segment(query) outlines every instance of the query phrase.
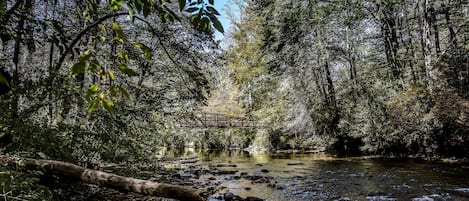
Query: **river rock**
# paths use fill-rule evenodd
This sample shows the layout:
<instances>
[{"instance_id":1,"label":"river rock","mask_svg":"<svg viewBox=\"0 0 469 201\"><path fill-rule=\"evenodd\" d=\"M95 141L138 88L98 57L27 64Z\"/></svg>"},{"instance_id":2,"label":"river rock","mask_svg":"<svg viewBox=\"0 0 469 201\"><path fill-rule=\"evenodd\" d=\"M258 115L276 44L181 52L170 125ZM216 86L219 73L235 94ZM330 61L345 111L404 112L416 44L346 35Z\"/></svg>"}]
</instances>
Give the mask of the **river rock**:
<instances>
[{"instance_id":1,"label":"river rock","mask_svg":"<svg viewBox=\"0 0 469 201\"><path fill-rule=\"evenodd\" d=\"M293 166L300 165L304 165L304 163L302 162L293 162L291 163L287 163L288 166Z\"/></svg>"},{"instance_id":2,"label":"river rock","mask_svg":"<svg viewBox=\"0 0 469 201\"><path fill-rule=\"evenodd\" d=\"M215 172L213 172L214 174L223 175L231 174L235 174L239 171L235 170L219 170Z\"/></svg>"},{"instance_id":3,"label":"river rock","mask_svg":"<svg viewBox=\"0 0 469 201\"><path fill-rule=\"evenodd\" d=\"M216 167L237 167L237 165L233 164L217 164Z\"/></svg>"},{"instance_id":4,"label":"river rock","mask_svg":"<svg viewBox=\"0 0 469 201\"><path fill-rule=\"evenodd\" d=\"M225 194L224 193L224 197L223 195L225 201L243 201L243 200L240 196L236 195L232 194L234 193L229 193L229 192Z\"/></svg>"},{"instance_id":5,"label":"river rock","mask_svg":"<svg viewBox=\"0 0 469 201\"><path fill-rule=\"evenodd\" d=\"M255 197L246 197L248 198L244 199L244 201L264 201L264 199L262 199Z\"/></svg>"}]
</instances>

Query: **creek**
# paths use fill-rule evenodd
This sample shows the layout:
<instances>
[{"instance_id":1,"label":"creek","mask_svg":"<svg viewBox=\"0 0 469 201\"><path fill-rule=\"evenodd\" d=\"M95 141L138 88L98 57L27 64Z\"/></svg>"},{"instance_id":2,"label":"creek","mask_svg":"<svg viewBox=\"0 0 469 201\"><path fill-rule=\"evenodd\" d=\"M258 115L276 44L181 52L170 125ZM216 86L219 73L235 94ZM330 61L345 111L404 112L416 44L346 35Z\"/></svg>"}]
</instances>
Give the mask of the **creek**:
<instances>
[{"instance_id":1,"label":"creek","mask_svg":"<svg viewBox=\"0 0 469 201\"><path fill-rule=\"evenodd\" d=\"M194 178L199 183L209 182L216 187L214 192L209 196L208 201L233 200L233 195L243 198L254 197L272 201L315 200L381 200L385 201L398 200L428 201L437 200L469 200L469 164L453 164L430 162L417 159L369 159L361 157L351 158L337 158L324 154L274 153L251 153L240 151L206 151L190 149L178 150L165 150L159 152L159 156L196 159L189 163L182 163L176 164L178 169L183 170L180 174L187 174L188 170L195 168L217 171L206 171Z\"/></svg>"}]
</instances>

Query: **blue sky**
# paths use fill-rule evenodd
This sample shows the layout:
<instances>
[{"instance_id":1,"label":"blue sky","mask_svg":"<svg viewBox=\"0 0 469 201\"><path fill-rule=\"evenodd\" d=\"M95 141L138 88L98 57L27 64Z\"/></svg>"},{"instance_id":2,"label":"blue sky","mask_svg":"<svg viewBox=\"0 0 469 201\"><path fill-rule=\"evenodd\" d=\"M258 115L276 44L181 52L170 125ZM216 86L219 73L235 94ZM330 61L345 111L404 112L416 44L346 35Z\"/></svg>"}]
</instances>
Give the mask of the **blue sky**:
<instances>
[{"instance_id":1,"label":"blue sky","mask_svg":"<svg viewBox=\"0 0 469 201\"><path fill-rule=\"evenodd\" d=\"M235 15L239 15L240 13L238 9L236 9L236 5L232 5L234 4L229 0L215 0L215 2L214 6L220 13L221 14L218 19L219 19L223 26L225 31L225 35L228 34L227 33L230 29L230 21L226 13L226 9L233 9L232 12ZM218 40L222 40L222 44L225 36L218 32L216 32L215 35L215 39Z\"/></svg>"}]
</instances>

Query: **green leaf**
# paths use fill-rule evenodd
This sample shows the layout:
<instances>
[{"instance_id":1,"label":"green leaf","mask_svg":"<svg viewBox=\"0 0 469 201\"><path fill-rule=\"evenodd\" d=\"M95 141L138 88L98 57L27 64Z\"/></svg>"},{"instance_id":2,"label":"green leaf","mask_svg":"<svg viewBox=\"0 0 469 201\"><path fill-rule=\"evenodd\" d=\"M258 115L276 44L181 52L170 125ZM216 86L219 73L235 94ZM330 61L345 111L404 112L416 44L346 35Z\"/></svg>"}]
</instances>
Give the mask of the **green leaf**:
<instances>
[{"instance_id":1,"label":"green leaf","mask_svg":"<svg viewBox=\"0 0 469 201\"><path fill-rule=\"evenodd\" d=\"M0 73L0 84L4 84L3 85L8 87L9 89L10 85L9 82L6 76L1 72Z\"/></svg>"},{"instance_id":2,"label":"green leaf","mask_svg":"<svg viewBox=\"0 0 469 201\"><path fill-rule=\"evenodd\" d=\"M209 0L209 3L213 5L214 4L214 0Z\"/></svg>"},{"instance_id":3,"label":"green leaf","mask_svg":"<svg viewBox=\"0 0 469 201\"><path fill-rule=\"evenodd\" d=\"M215 29L217 29L219 32L224 33L224 29L222 25L218 19L218 18L212 15L210 15L211 20Z\"/></svg>"},{"instance_id":4,"label":"green leaf","mask_svg":"<svg viewBox=\"0 0 469 201\"><path fill-rule=\"evenodd\" d=\"M93 60L90 64L88 68L91 72L96 73L98 73L101 68L101 67L98 61L97 60Z\"/></svg>"},{"instance_id":5,"label":"green leaf","mask_svg":"<svg viewBox=\"0 0 469 201\"><path fill-rule=\"evenodd\" d=\"M179 4L180 11L181 11L185 8L186 4L186 0L178 0Z\"/></svg>"},{"instance_id":6,"label":"green leaf","mask_svg":"<svg viewBox=\"0 0 469 201\"><path fill-rule=\"evenodd\" d=\"M165 6L166 10L168 11L171 16L179 22L181 22L181 21L178 15L175 13L170 9Z\"/></svg>"},{"instance_id":7,"label":"green leaf","mask_svg":"<svg viewBox=\"0 0 469 201\"><path fill-rule=\"evenodd\" d=\"M130 96L126 89L120 86L118 87L121 94L125 97L129 99L130 99Z\"/></svg>"},{"instance_id":8,"label":"green leaf","mask_svg":"<svg viewBox=\"0 0 469 201\"><path fill-rule=\"evenodd\" d=\"M123 5L124 1L125 0L111 0L110 8L112 12L113 11L118 9Z\"/></svg>"},{"instance_id":9,"label":"green leaf","mask_svg":"<svg viewBox=\"0 0 469 201\"><path fill-rule=\"evenodd\" d=\"M113 72L110 70L108 71L108 75L111 81L114 81L115 80L115 76Z\"/></svg>"},{"instance_id":10,"label":"green leaf","mask_svg":"<svg viewBox=\"0 0 469 201\"><path fill-rule=\"evenodd\" d=\"M199 24L199 27L201 31L208 32L210 29L210 21L207 17L203 17L202 19L201 17L201 20Z\"/></svg>"},{"instance_id":11,"label":"green leaf","mask_svg":"<svg viewBox=\"0 0 469 201\"><path fill-rule=\"evenodd\" d=\"M94 84L90 86L89 89L89 90L93 92L97 92L99 88L99 85L98 84Z\"/></svg>"},{"instance_id":12,"label":"green leaf","mask_svg":"<svg viewBox=\"0 0 469 201\"><path fill-rule=\"evenodd\" d=\"M92 55L92 51L91 50L87 50L81 55L80 56L79 61L82 62L84 62L88 60Z\"/></svg>"},{"instance_id":13,"label":"green leaf","mask_svg":"<svg viewBox=\"0 0 469 201\"><path fill-rule=\"evenodd\" d=\"M121 70L121 71L130 76L135 76L140 75L126 65L120 62L117 62L117 64Z\"/></svg>"},{"instance_id":14,"label":"green leaf","mask_svg":"<svg viewBox=\"0 0 469 201\"><path fill-rule=\"evenodd\" d=\"M112 114L114 112L113 109L113 104L112 100L107 99L102 101L104 107L108 112Z\"/></svg>"},{"instance_id":15,"label":"green leaf","mask_svg":"<svg viewBox=\"0 0 469 201\"><path fill-rule=\"evenodd\" d=\"M124 44L124 40L122 38L118 37L114 37L114 40L122 44Z\"/></svg>"},{"instance_id":16,"label":"green leaf","mask_svg":"<svg viewBox=\"0 0 469 201\"><path fill-rule=\"evenodd\" d=\"M129 16L132 22L136 21L135 20L134 16L135 16L134 10L129 4L128 9Z\"/></svg>"},{"instance_id":17,"label":"green leaf","mask_svg":"<svg viewBox=\"0 0 469 201\"><path fill-rule=\"evenodd\" d=\"M151 10L150 7L151 6L146 4L144 5L143 6L143 16L146 17L150 14Z\"/></svg>"},{"instance_id":18,"label":"green leaf","mask_svg":"<svg viewBox=\"0 0 469 201\"><path fill-rule=\"evenodd\" d=\"M96 100L93 100L90 104L88 108L88 113L91 113L96 107L99 102L99 99L94 99Z\"/></svg>"},{"instance_id":19,"label":"green leaf","mask_svg":"<svg viewBox=\"0 0 469 201\"><path fill-rule=\"evenodd\" d=\"M121 27L117 23L113 22L112 25L113 30L115 31L120 38L125 39L125 35Z\"/></svg>"},{"instance_id":20,"label":"green leaf","mask_svg":"<svg viewBox=\"0 0 469 201\"><path fill-rule=\"evenodd\" d=\"M142 43L137 41L136 41L132 43L134 46L138 47L143 51L144 55L147 59L151 59L153 55L153 53L151 49Z\"/></svg>"},{"instance_id":21,"label":"green leaf","mask_svg":"<svg viewBox=\"0 0 469 201\"><path fill-rule=\"evenodd\" d=\"M72 74L77 75L77 74L81 74L85 72L86 63L83 61L82 60L81 62L74 64L71 69Z\"/></svg>"},{"instance_id":22,"label":"green leaf","mask_svg":"<svg viewBox=\"0 0 469 201\"><path fill-rule=\"evenodd\" d=\"M110 88L110 92L111 96L116 96L119 91L119 88L115 86L111 86Z\"/></svg>"},{"instance_id":23,"label":"green leaf","mask_svg":"<svg viewBox=\"0 0 469 201\"><path fill-rule=\"evenodd\" d=\"M215 8L211 6L207 6L207 10L211 12L209 13L216 15L220 15L220 14Z\"/></svg>"},{"instance_id":24,"label":"green leaf","mask_svg":"<svg viewBox=\"0 0 469 201\"><path fill-rule=\"evenodd\" d=\"M120 58L127 62L129 62L129 58L128 54L121 49L119 50L120 54Z\"/></svg>"},{"instance_id":25,"label":"green leaf","mask_svg":"<svg viewBox=\"0 0 469 201\"><path fill-rule=\"evenodd\" d=\"M197 7L190 7L186 9L186 12L192 13L200 9Z\"/></svg>"}]
</instances>

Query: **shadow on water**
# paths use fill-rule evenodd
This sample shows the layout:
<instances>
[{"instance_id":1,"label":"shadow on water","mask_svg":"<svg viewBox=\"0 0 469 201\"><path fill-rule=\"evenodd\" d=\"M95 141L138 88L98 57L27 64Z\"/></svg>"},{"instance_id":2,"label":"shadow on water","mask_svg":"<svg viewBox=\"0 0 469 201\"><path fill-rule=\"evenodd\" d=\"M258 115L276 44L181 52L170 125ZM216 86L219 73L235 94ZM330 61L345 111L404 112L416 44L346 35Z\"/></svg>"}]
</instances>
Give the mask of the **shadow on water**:
<instances>
[{"instance_id":1,"label":"shadow on water","mask_svg":"<svg viewBox=\"0 0 469 201\"><path fill-rule=\"evenodd\" d=\"M229 192L242 197L252 196L274 201L287 200L412 200L419 201L442 200L469 200L469 168L467 164L446 164L429 162L413 159L375 159L353 158L336 158L323 154L273 153L251 153L240 151L213 151L186 149L185 151L171 152L172 157L197 157L199 160L196 165L209 167L221 167L221 169L233 171L233 174L213 175L200 175L199 180L209 179L217 181L219 185L217 189L218 193L210 197L209 200L223 200L223 195Z\"/></svg>"}]
</instances>

